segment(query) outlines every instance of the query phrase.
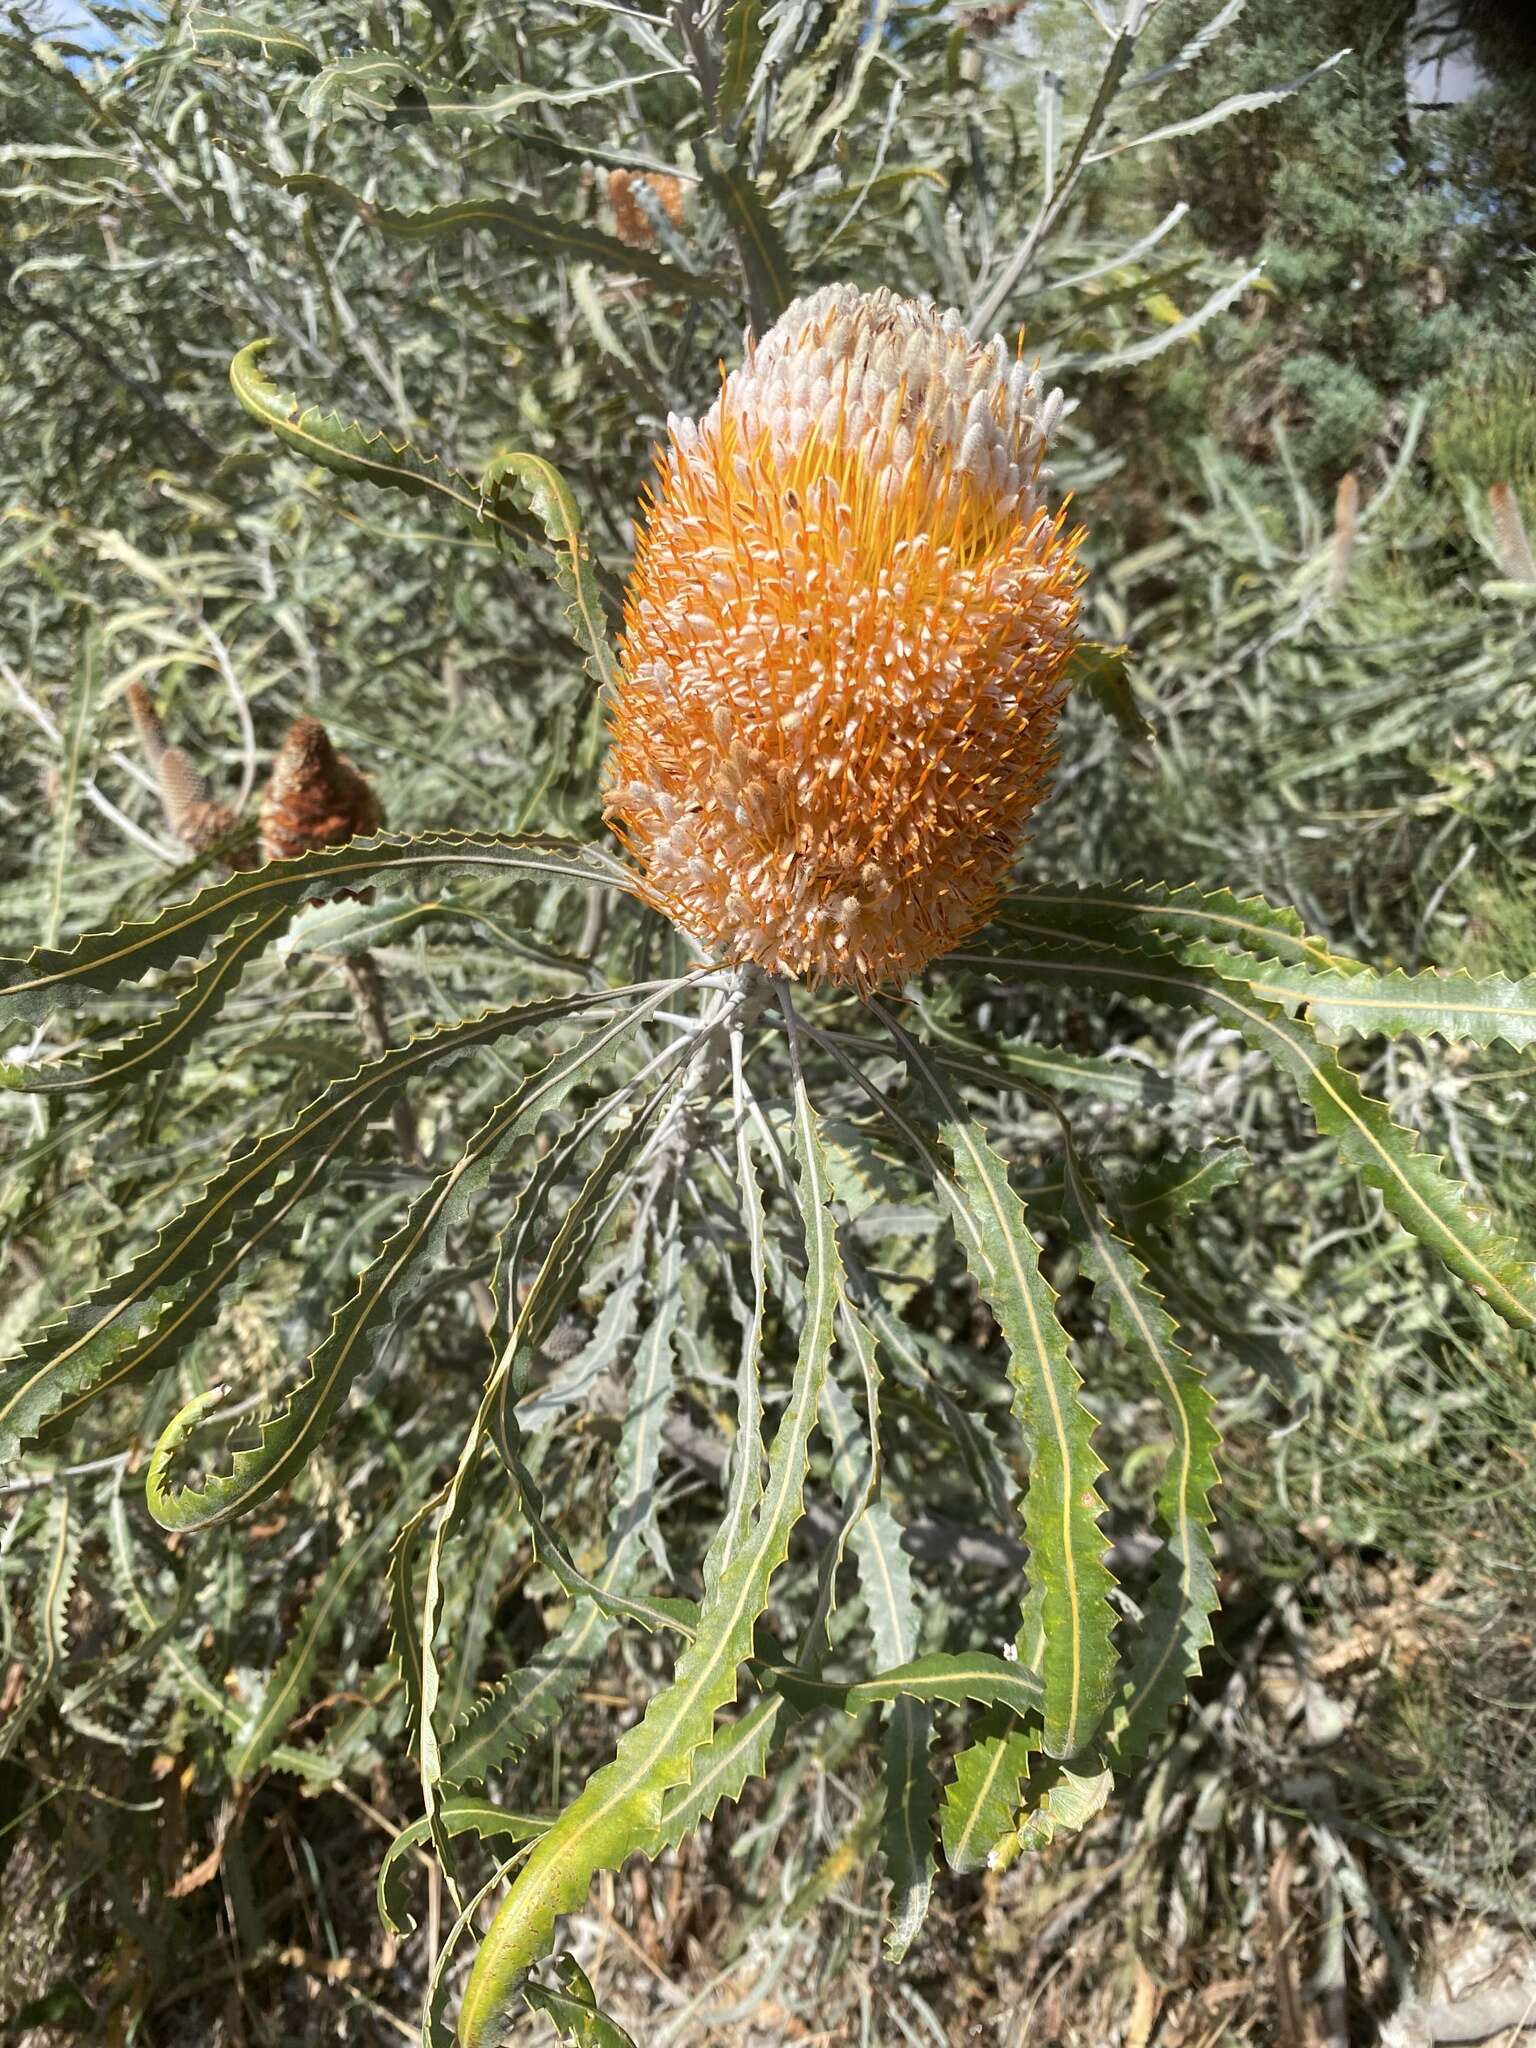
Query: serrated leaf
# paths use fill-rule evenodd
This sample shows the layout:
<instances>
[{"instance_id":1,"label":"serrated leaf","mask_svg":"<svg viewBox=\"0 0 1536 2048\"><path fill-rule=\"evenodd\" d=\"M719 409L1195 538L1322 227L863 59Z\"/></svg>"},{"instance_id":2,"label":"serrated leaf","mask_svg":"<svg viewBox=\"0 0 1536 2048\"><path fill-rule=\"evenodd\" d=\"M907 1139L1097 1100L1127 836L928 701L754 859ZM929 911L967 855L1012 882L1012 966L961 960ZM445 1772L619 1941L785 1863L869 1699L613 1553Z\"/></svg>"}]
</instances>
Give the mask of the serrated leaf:
<instances>
[{"instance_id":1,"label":"serrated leaf","mask_svg":"<svg viewBox=\"0 0 1536 2048\"><path fill-rule=\"evenodd\" d=\"M249 1780L267 1759L285 1722L291 1718L311 1678L320 1650L340 1623L357 1583L392 1534L392 1518L381 1515L341 1547L307 1600L289 1644L232 1741L228 1754L228 1774L238 1784Z\"/></svg>"},{"instance_id":2,"label":"serrated leaf","mask_svg":"<svg viewBox=\"0 0 1536 2048\"><path fill-rule=\"evenodd\" d=\"M292 913L290 905L281 904L241 919L216 942L215 949L176 999L152 1020L108 1051L89 1051L78 1058L33 1066L0 1065L0 1087L31 1093L62 1094L142 1081L180 1056L196 1033L214 1016L254 957L280 935Z\"/></svg>"},{"instance_id":3,"label":"serrated leaf","mask_svg":"<svg viewBox=\"0 0 1536 2048\"><path fill-rule=\"evenodd\" d=\"M845 1682L814 1676L787 1667L765 1663L759 1667L799 1713L836 1709L855 1715L869 1706L904 1699L1005 1705L1018 1714L1041 1712L1043 1697L1042 1680L1024 1664L980 1651L960 1654L932 1653L864 1679Z\"/></svg>"},{"instance_id":4,"label":"serrated leaf","mask_svg":"<svg viewBox=\"0 0 1536 2048\"><path fill-rule=\"evenodd\" d=\"M1140 1261L1103 1212L1100 1200L1081 1163L1069 1123L1053 1105L1061 1133L1066 1182L1066 1214L1115 1339L1146 1367L1173 1434L1170 1455L1156 1501L1165 1544L1146 1603L1141 1636L1130 1659L1128 1675L1113 1707L1108 1733L1119 1758L1143 1755L1186 1690L1186 1681L1200 1674L1202 1651L1214 1641L1210 1620L1219 1605L1211 1531L1215 1516L1210 1497L1218 1482L1215 1455L1220 1443L1212 1397Z\"/></svg>"},{"instance_id":5,"label":"serrated leaf","mask_svg":"<svg viewBox=\"0 0 1536 2048\"><path fill-rule=\"evenodd\" d=\"M1187 118L1089 152L1083 161L1088 164L1098 163L1130 150L1183 137L1221 123L1243 113L1261 110L1291 97L1338 65L1350 52L1346 49L1338 52L1297 78L1283 85L1233 95Z\"/></svg>"},{"instance_id":6,"label":"serrated leaf","mask_svg":"<svg viewBox=\"0 0 1536 2048\"><path fill-rule=\"evenodd\" d=\"M1038 1732L1025 1726L1013 1716L995 1713L955 1759L955 1775L944 1791L940 1830L949 1867L960 1874L984 1867L999 1842L1014 1830L1022 1783L1039 1744Z\"/></svg>"},{"instance_id":7,"label":"serrated leaf","mask_svg":"<svg viewBox=\"0 0 1536 2048\"><path fill-rule=\"evenodd\" d=\"M953 1195L962 1211L961 1243L969 1268L1007 1338L1016 1412L1029 1452L1029 1479L1023 1502L1023 1529L1030 1552L1031 1581L1044 1601L1044 1744L1052 1756L1071 1757L1090 1741L1107 1706L1115 1675L1113 1586L1098 1518L1104 1510L1094 1483L1104 1467L1092 1445L1095 1421L1080 1400L1081 1381L1055 1310L1055 1294L1040 1269L1040 1249L1004 1165L979 1127L958 1110L932 1059L892 1023L912 1083L956 1165Z\"/></svg>"},{"instance_id":8,"label":"serrated leaf","mask_svg":"<svg viewBox=\"0 0 1536 2048\"><path fill-rule=\"evenodd\" d=\"M243 1261L273 1234L330 1161L360 1134L369 1116L387 1105L411 1076L470 1048L590 1008L594 998L585 996L496 1010L436 1030L367 1064L323 1090L285 1129L263 1138L227 1164L157 1237L155 1244L38 1335L0 1371L0 1457L7 1457L52 1419L62 1421L111 1389L170 1364L215 1311L221 1290ZM290 1168L298 1177L275 1197L270 1191Z\"/></svg>"},{"instance_id":9,"label":"serrated leaf","mask_svg":"<svg viewBox=\"0 0 1536 2048\"><path fill-rule=\"evenodd\" d=\"M695 160L704 188L725 217L737 247L745 277L752 324L760 335L777 319L794 296L793 267L785 243L749 171L732 149L705 141L695 146Z\"/></svg>"},{"instance_id":10,"label":"serrated leaf","mask_svg":"<svg viewBox=\"0 0 1536 2048\"><path fill-rule=\"evenodd\" d=\"M1055 1046L1037 1046L1014 1038L1001 1045L981 1045L924 1009L925 1034L941 1067L958 1081L1002 1094L1011 1084L1035 1082L1047 1087L1067 1088L1106 1099L1147 1106L1157 1104L1192 1108L1197 1100L1195 1091L1134 1061L1073 1053Z\"/></svg>"},{"instance_id":11,"label":"serrated leaf","mask_svg":"<svg viewBox=\"0 0 1536 2048\"><path fill-rule=\"evenodd\" d=\"M169 1669L171 1688L177 1701L193 1709L215 1727L232 1734L241 1726L242 1716L233 1699L210 1680L193 1655L172 1636L185 1595L180 1594L169 1615L156 1615L145 1592L144 1579L129 1551L127 1521L120 1494L114 1496L108 1524L117 1578L128 1612L144 1632L141 1641L156 1643L160 1662ZM269 1752L268 1764L312 1783L334 1783L343 1775L326 1752L302 1750L279 1744Z\"/></svg>"},{"instance_id":12,"label":"serrated leaf","mask_svg":"<svg viewBox=\"0 0 1536 2048\"><path fill-rule=\"evenodd\" d=\"M288 64L307 72L318 71L323 60L312 46L290 31L270 29L249 24L234 16L199 8L189 11L187 28L199 52L216 51Z\"/></svg>"},{"instance_id":13,"label":"serrated leaf","mask_svg":"<svg viewBox=\"0 0 1536 2048\"><path fill-rule=\"evenodd\" d=\"M231 361L229 375L232 392L249 415L275 434L292 452L348 478L420 497L436 497L450 502L471 525L485 524L519 539L522 527L486 492L434 454L423 454L408 442L394 443L385 433L315 405L303 406L295 394L282 391L259 366L259 358L271 345L270 337L250 341Z\"/></svg>"},{"instance_id":14,"label":"serrated leaf","mask_svg":"<svg viewBox=\"0 0 1536 2048\"><path fill-rule=\"evenodd\" d=\"M1072 688L1086 694L1113 722L1127 741L1148 745L1156 739L1153 729L1138 705L1129 679L1129 646L1111 646L1084 641L1074 647L1066 672Z\"/></svg>"},{"instance_id":15,"label":"serrated leaf","mask_svg":"<svg viewBox=\"0 0 1536 2048\"><path fill-rule=\"evenodd\" d=\"M749 1779L764 1775L777 1719L785 1702L774 1693L759 1700L737 1720L719 1725L710 1739L693 1754L689 1779L665 1796L659 1829L644 1853L653 1858L678 1845L714 1814L722 1800L737 1800Z\"/></svg>"},{"instance_id":16,"label":"serrated leaf","mask_svg":"<svg viewBox=\"0 0 1536 2048\"><path fill-rule=\"evenodd\" d=\"M879 1484L879 1363L872 1333L852 1300L845 1296L840 1313L845 1343L861 1368L868 1406L867 1432L860 1429L852 1402L830 1378L823 1395L825 1431L832 1449L832 1474L850 1516L827 1555L834 1570L846 1535L854 1551L879 1665L904 1665L917 1654L917 1622L909 1559L901 1544L900 1530L889 1510L874 1496ZM892 1888L884 1944L887 1960L900 1962L926 1917L933 1877L932 1811L935 1793L927 1758L934 1728L929 1707L905 1696L892 1702L882 1735L881 1754L884 1803L879 1840ZM831 1582L827 1576L818 1596L818 1609L828 1602ZM814 1618L806 1640L816 1642L821 1629Z\"/></svg>"},{"instance_id":17,"label":"serrated leaf","mask_svg":"<svg viewBox=\"0 0 1536 2048\"><path fill-rule=\"evenodd\" d=\"M410 88L414 102L434 118L470 129L489 128L499 131L508 116L527 107L570 107L617 94L671 74L660 70L594 83L561 88L520 81L483 94L467 94L434 86L418 71L399 60L371 50L325 66L300 95L300 110L310 119L327 119L356 102L393 104L403 90Z\"/></svg>"},{"instance_id":18,"label":"serrated leaf","mask_svg":"<svg viewBox=\"0 0 1536 2048\"><path fill-rule=\"evenodd\" d=\"M728 134L732 131L737 114L745 109L763 48L762 17L762 0L729 0L722 20L719 80L715 98L715 117L717 125Z\"/></svg>"},{"instance_id":19,"label":"serrated leaf","mask_svg":"<svg viewBox=\"0 0 1536 2048\"><path fill-rule=\"evenodd\" d=\"M289 192L318 196L351 209L366 224L397 240L416 241L479 228L544 255L584 261L646 280L662 288L694 297L719 297L727 290L723 279L686 270L582 222L568 221L517 201L485 198L463 200L417 212L400 212L359 197L334 180L316 172L279 173L277 181Z\"/></svg>"},{"instance_id":20,"label":"serrated leaf","mask_svg":"<svg viewBox=\"0 0 1536 2048\"><path fill-rule=\"evenodd\" d=\"M45 927L45 944L55 945L62 918L66 879L76 848L79 791L83 773L87 735L94 716L102 665L102 633L93 622L84 629L80 670L71 690L71 713L53 801L54 839Z\"/></svg>"},{"instance_id":21,"label":"serrated leaf","mask_svg":"<svg viewBox=\"0 0 1536 2048\"><path fill-rule=\"evenodd\" d=\"M891 1703L880 1748L885 1802L879 1838L892 1888L883 1947L887 1961L896 1965L904 1959L928 1912L934 1870L933 1811L936 1791L928 1760L934 1725L930 1707L906 1696Z\"/></svg>"},{"instance_id":22,"label":"serrated leaf","mask_svg":"<svg viewBox=\"0 0 1536 2048\"><path fill-rule=\"evenodd\" d=\"M772 1577L787 1554L791 1531L801 1515L808 1453L830 1354L837 1284L837 1251L817 1121L797 1071L794 1113L801 1173L796 1186L805 1228L807 1272L800 1350L788 1401L774 1438L765 1493L752 1534L704 1602L697 1635L678 1657L672 1684L650 1702L640 1722L623 1735L612 1763L598 1771L534 1849L503 1903L476 1959L459 2015L462 2048L481 2048L508 2016L523 1972L550 1945L557 1917L583 1900L593 1875L656 1839L666 1792L687 1779L694 1753L712 1738L715 1713L736 1696L738 1667L750 1656L755 1623L766 1606Z\"/></svg>"},{"instance_id":23,"label":"serrated leaf","mask_svg":"<svg viewBox=\"0 0 1536 2048\"><path fill-rule=\"evenodd\" d=\"M380 835L234 874L142 923L81 935L67 951L39 947L23 959L0 957L0 1026L32 1025L83 990L107 991L196 952L247 913L258 914L343 887L356 889L384 873L466 870L626 887L625 870L571 841L547 836L449 832L412 835Z\"/></svg>"},{"instance_id":24,"label":"serrated leaf","mask_svg":"<svg viewBox=\"0 0 1536 2048\"><path fill-rule=\"evenodd\" d=\"M26 1725L52 1689L55 1678L67 1655L67 1626L69 1605L85 1532L74 1510L69 1484L56 1485L47 1509L46 1561L37 1582L33 1613L35 1651L23 1693L14 1703L0 1732L0 1760L10 1755Z\"/></svg>"},{"instance_id":25,"label":"serrated leaf","mask_svg":"<svg viewBox=\"0 0 1536 2048\"><path fill-rule=\"evenodd\" d=\"M406 1904L407 1859L412 1851L422 1848L432 1837L428 1819L420 1818L395 1835L380 1864L376 1884L376 1902L379 1916L387 1931L398 1936L411 1931L416 1923ZM437 1815L444 1832L451 1838L472 1832L483 1840L505 1838L517 1841L527 1840L541 1832L548 1824L544 1817L514 1812L492 1802L464 1797L449 1797L442 1802Z\"/></svg>"},{"instance_id":26,"label":"serrated leaf","mask_svg":"<svg viewBox=\"0 0 1536 2048\"><path fill-rule=\"evenodd\" d=\"M1020 1824L1013 1852L1040 1850L1049 1845L1059 1834L1079 1832L1104 1809L1113 1786L1113 1774L1107 1770L1079 1775L1064 1767L1055 1773L1052 1781Z\"/></svg>"},{"instance_id":27,"label":"serrated leaf","mask_svg":"<svg viewBox=\"0 0 1536 2048\"><path fill-rule=\"evenodd\" d=\"M558 583L567 598L566 616L574 638L585 651L587 673L603 692L611 687L617 676L602 601L591 566L591 556L574 498L560 474L544 457L523 451L500 451L491 459L482 480L482 490L491 501L497 497L506 478L514 476L553 549Z\"/></svg>"},{"instance_id":28,"label":"serrated leaf","mask_svg":"<svg viewBox=\"0 0 1536 2048\"><path fill-rule=\"evenodd\" d=\"M737 1179L752 1282L752 1298L744 1317L741 1357L738 1368L736 1433L723 1515L706 1553L702 1569L706 1595L713 1594L720 1576L745 1540L762 1494L762 1403L760 1373L764 1326L768 1304L766 1225L762 1193L753 1156L745 1090L743 1038L739 1027L732 1031L731 1040Z\"/></svg>"},{"instance_id":29,"label":"serrated leaf","mask_svg":"<svg viewBox=\"0 0 1536 2048\"><path fill-rule=\"evenodd\" d=\"M456 1786L478 1783L493 1769L519 1755L551 1725L591 1668L608 1640L614 1623L598 1599L581 1596L557 1635L528 1663L505 1678L454 1727L443 1743L440 1766L443 1783ZM610 1513L611 1538L608 1555L596 1579L601 1593L622 1595L632 1584L640 1558L645 1502L654 1488L659 1439L653 1428L652 1388L643 1374L628 1405L617 1460L619 1479ZM637 1274L611 1297L603 1312L610 1324L605 1343L627 1329L633 1310ZM604 1336L602 1317L593 1343ZM653 1364L663 1364L658 1350Z\"/></svg>"},{"instance_id":30,"label":"serrated leaf","mask_svg":"<svg viewBox=\"0 0 1536 2048\"><path fill-rule=\"evenodd\" d=\"M1155 1162L1136 1174L1122 1189L1116 1203L1117 1214L1133 1218L1138 1228L1162 1229L1177 1216L1207 1200L1224 1187L1237 1183L1253 1162L1244 1145L1233 1141L1219 1144L1207 1151L1178 1154Z\"/></svg>"},{"instance_id":31,"label":"serrated leaf","mask_svg":"<svg viewBox=\"0 0 1536 2048\"><path fill-rule=\"evenodd\" d=\"M1257 896L1241 897L1228 890L1202 891L1193 884L1174 889L1154 881L1080 888L1040 887L1011 892L978 944L967 942L967 954L989 946L1006 947L1008 934L1048 935L1134 947L1143 943L1149 933L1163 933L1176 940L1185 937L1242 948L1259 960L1273 959L1321 970L1346 974L1361 971L1361 964L1332 953L1324 942L1307 934L1298 913Z\"/></svg>"},{"instance_id":32,"label":"serrated leaf","mask_svg":"<svg viewBox=\"0 0 1536 2048\"><path fill-rule=\"evenodd\" d=\"M1467 973L1431 970L1411 975L1403 971L1295 972L1277 975L1260 966L1246 978L1255 997L1286 1007L1305 1006L1308 1024L1336 1041L1355 1035L1415 1033L1488 1046L1502 1042L1520 1051L1536 1044L1536 977L1513 980L1503 976L1476 978Z\"/></svg>"},{"instance_id":33,"label":"serrated leaf","mask_svg":"<svg viewBox=\"0 0 1536 2048\"><path fill-rule=\"evenodd\" d=\"M1335 1141L1342 1156L1380 1193L1390 1214L1467 1282L1506 1321L1520 1328L1536 1327L1536 1269L1520 1245L1490 1226L1460 1185L1443 1172L1439 1159L1420 1151L1415 1135L1393 1122L1387 1106L1365 1095L1357 1080L1298 1023L1241 987L1252 967L1237 957L1211 949L1202 956L1198 942L1189 941L1172 957L1121 951L1105 942L1080 951L1067 946L992 954L955 953L952 963L1059 984L1097 987L1174 1004L1207 1008L1257 1049L1270 1054L1310 1108L1322 1135Z\"/></svg>"},{"instance_id":34,"label":"serrated leaf","mask_svg":"<svg viewBox=\"0 0 1536 2048\"><path fill-rule=\"evenodd\" d=\"M257 1446L235 1451L229 1471L172 1492L167 1483L170 1463L208 1407L222 1397L222 1389L198 1397L168 1423L156 1447L146 1479L146 1496L156 1520L173 1531L208 1528L244 1513L294 1477L307 1462L337 1407L400 1311L445 1256L448 1239L506 1152L665 998L663 993L651 996L581 1041L523 1084L493 1111L456 1162L415 1199L404 1223L361 1276L352 1299L333 1317L331 1333L309 1359L306 1377L281 1408L261 1422Z\"/></svg>"},{"instance_id":35,"label":"serrated leaf","mask_svg":"<svg viewBox=\"0 0 1536 2048\"><path fill-rule=\"evenodd\" d=\"M558 1991L530 1981L523 1985L523 1998L528 2007L549 2017L562 2041L575 2044L575 2048L636 2048L630 2036L598 2009L591 1984L573 1956L566 1954L555 1959L555 1968L563 1983Z\"/></svg>"}]
</instances>

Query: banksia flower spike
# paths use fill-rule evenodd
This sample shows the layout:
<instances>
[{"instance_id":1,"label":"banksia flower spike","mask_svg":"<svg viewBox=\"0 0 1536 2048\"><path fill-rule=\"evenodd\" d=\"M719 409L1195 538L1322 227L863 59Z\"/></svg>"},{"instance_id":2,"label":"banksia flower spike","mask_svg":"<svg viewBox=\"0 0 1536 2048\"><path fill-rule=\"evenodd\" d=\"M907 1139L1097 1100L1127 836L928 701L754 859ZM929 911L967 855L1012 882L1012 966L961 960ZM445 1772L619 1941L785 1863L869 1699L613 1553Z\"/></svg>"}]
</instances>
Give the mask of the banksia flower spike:
<instances>
[{"instance_id":1,"label":"banksia flower spike","mask_svg":"<svg viewBox=\"0 0 1536 2048\"><path fill-rule=\"evenodd\" d=\"M348 757L337 753L323 725L313 718L300 718L291 725L277 749L260 816L262 855L270 861L294 858L312 849L340 845L354 837L379 831L384 823L383 809L369 782Z\"/></svg>"},{"instance_id":2,"label":"banksia flower spike","mask_svg":"<svg viewBox=\"0 0 1536 2048\"><path fill-rule=\"evenodd\" d=\"M674 418L645 512L626 606L605 798L607 820L639 868L646 896L719 960L864 991L911 975L985 923L1000 896L1045 783L1079 612L1078 536L1041 502L1042 457L1060 402L1000 341L977 347L954 315L891 294L831 286L793 304L732 374L700 424Z\"/></svg>"}]
</instances>

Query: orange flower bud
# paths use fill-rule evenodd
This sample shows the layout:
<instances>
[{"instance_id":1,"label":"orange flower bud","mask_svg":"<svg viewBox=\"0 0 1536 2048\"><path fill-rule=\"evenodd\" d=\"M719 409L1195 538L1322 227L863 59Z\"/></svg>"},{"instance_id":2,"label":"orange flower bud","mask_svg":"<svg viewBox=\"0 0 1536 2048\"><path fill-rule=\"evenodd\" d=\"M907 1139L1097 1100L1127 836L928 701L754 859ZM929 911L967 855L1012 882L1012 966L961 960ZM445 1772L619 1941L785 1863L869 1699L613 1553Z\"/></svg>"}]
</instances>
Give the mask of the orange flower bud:
<instances>
[{"instance_id":1,"label":"orange flower bud","mask_svg":"<svg viewBox=\"0 0 1536 2048\"><path fill-rule=\"evenodd\" d=\"M731 375L701 423L674 419L646 506L627 600L604 805L610 825L638 865L647 897L719 960L863 990L910 976L986 922L999 898L1045 785L1080 607L1079 536L1041 503L1041 459L1061 401L999 341L976 347L953 312L842 285L795 302Z\"/></svg>"}]
</instances>

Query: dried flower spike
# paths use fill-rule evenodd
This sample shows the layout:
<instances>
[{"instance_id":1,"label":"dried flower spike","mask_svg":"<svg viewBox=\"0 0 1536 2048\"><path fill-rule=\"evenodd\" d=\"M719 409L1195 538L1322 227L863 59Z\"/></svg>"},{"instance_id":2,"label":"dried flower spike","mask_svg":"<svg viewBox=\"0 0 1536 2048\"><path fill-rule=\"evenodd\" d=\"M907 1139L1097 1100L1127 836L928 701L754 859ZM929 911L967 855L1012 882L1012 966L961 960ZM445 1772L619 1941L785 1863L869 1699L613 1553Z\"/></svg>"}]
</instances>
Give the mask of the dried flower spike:
<instances>
[{"instance_id":1,"label":"dried flower spike","mask_svg":"<svg viewBox=\"0 0 1536 2048\"><path fill-rule=\"evenodd\" d=\"M1040 502L1041 459L1061 401L999 341L976 347L955 315L884 292L831 286L793 304L730 376L701 424L674 418L645 513L627 601L604 809L654 904L721 960L864 990L911 975L983 924L996 904L1046 781L1081 600L1077 540Z\"/></svg>"},{"instance_id":2,"label":"dried flower spike","mask_svg":"<svg viewBox=\"0 0 1536 2048\"><path fill-rule=\"evenodd\" d=\"M239 818L229 806L209 798L205 781L184 749L168 744L158 715L143 685L134 681L126 690L128 706L145 758L154 773L169 829L193 852L201 854L222 846L238 830ZM222 857L226 866L238 870L254 866L256 856L252 847L224 845Z\"/></svg>"},{"instance_id":3,"label":"dried flower spike","mask_svg":"<svg viewBox=\"0 0 1536 2048\"><path fill-rule=\"evenodd\" d=\"M262 854L268 861L294 858L314 848L340 845L354 837L378 831L384 823L383 810L368 780L348 757L338 754L320 721L301 717L290 726L277 750L260 814Z\"/></svg>"}]
</instances>

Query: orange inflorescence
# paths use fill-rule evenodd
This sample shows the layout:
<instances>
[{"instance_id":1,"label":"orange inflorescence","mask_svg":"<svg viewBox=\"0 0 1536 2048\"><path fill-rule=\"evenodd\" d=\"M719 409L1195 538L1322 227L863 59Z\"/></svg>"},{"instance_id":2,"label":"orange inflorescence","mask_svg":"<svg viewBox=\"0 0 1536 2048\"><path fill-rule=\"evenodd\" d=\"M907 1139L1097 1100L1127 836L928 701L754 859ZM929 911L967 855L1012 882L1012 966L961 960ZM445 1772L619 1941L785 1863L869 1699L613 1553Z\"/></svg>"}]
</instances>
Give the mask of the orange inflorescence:
<instances>
[{"instance_id":1,"label":"orange inflorescence","mask_svg":"<svg viewBox=\"0 0 1536 2048\"><path fill-rule=\"evenodd\" d=\"M607 819L639 867L648 898L719 960L864 990L912 975L988 920L1046 783L1080 604L1079 538L1041 504L1042 456L1061 401L1000 343L975 347L956 316L887 293L832 286L794 304L730 376L701 424L674 419L647 505L627 599L605 800Z\"/></svg>"},{"instance_id":2,"label":"orange inflorescence","mask_svg":"<svg viewBox=\"0 0 1536 2048\"><path fill-rule=\"evenodd\" d=\"M336 752L323 725L315 719L300 718L291 725L278 748L260 813L261 849L266 860L292 859L314 848L341 845L355 836L376 832L383 826L383 810L369 782L347 757Z\"/></svg>"},{"instance_id":3,"label":"orange inflorescence","mask_svg":"<svg viewBox=\"0 0 1536 2048\"><path fill-rule=\"evenodd\" d=\"M657 199L666 218L674 228L682 228L685 211L684 191L681 181L671 174L643 172L637 173L621 168L610 171L607 188L618 237L631 247L652 248L657 240L654 226L637 194L638 187L643 186Z\"/></svg>"}]
</instances>

